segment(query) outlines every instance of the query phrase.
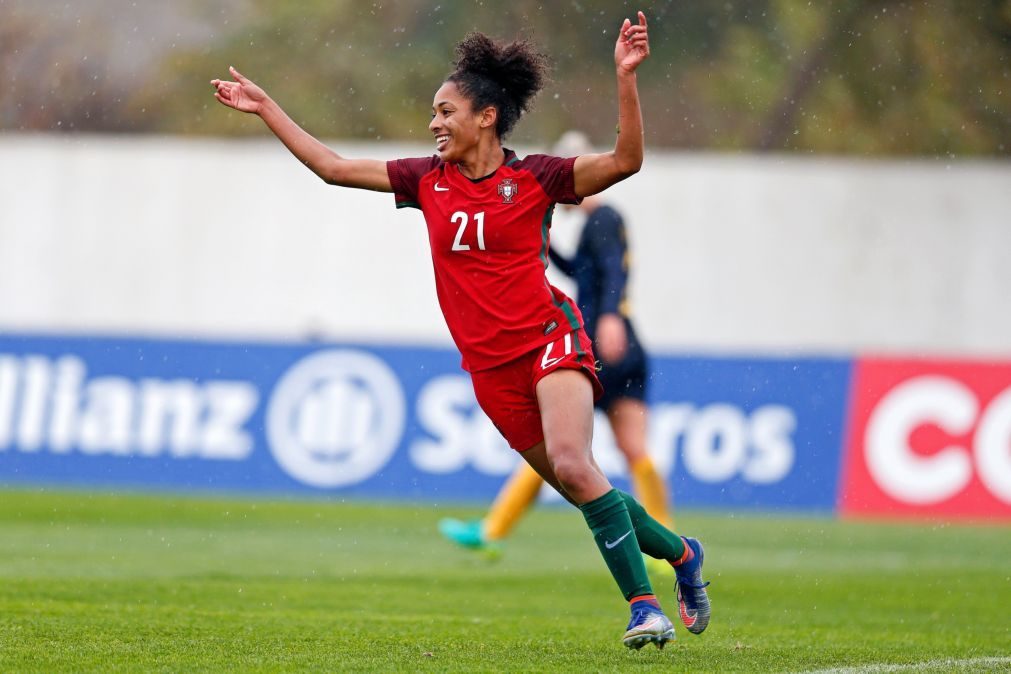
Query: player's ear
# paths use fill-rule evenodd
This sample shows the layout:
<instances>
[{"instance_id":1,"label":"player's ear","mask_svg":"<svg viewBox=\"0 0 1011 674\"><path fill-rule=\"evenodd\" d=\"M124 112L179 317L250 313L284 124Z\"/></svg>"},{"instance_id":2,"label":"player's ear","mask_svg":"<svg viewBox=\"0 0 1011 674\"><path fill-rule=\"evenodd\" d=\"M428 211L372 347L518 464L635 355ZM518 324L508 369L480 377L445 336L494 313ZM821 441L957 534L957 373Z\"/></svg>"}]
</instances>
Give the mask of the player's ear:
<instances>
[{"instance_id":1,"label":"player's ear","mask_svg":"<svg viewBox=\"0 0 1011 674\"><path fill-rule=\"evenodd\" d=\"M480 128L494 127L497 122L497 118L498 114L497 109L493 106L488 106L481 111L479 119L479 124Z\"/></svg>"}]
</instances>

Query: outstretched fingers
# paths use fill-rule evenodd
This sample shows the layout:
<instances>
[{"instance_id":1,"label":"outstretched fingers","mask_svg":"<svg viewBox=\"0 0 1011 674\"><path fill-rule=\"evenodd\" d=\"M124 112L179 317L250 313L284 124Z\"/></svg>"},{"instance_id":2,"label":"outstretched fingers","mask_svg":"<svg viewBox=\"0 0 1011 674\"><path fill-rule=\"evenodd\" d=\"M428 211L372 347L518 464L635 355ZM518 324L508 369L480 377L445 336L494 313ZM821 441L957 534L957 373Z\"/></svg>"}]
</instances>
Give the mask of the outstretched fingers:
<instances>
[{"instance_id":1,"label":"outstretched fingers","mask_svg":"<svg viewBox=\"0 0 1011 674\"><path fill-rule=\"evenodd\" d=\"M628 45L637 47L641 46L644 41L648 40L646 19L644 13L640 11L638 14L638 24L633 24L627 17L624 21L620 30L620 39Z\"/></svg>"},{"instance_id":2,"label":"outstretched fingers","mask_svg":"<svg viewBox=\"0 0 1011 674\"><path fill-rule=\"evenodd\" d=\"M225 81L218 79L214 79L209 82L214 88L214 96L219 102L228 106L233 107L233 90L237 85L233 82Z\"/></svg>"},{"instance_id":3,"label":"outstretched fingers","mask_svg":"<svg viewBox=\"0 0 1011 674\"><path fill-rule=\"evenodd\" d=\"M647 25L645 14L641 11L637 12L638 20L638 24L633 25L630 20L626 18L622 28L622 37L628 47L640 51L644 57L649 55L649 49Z\"/></svg>"}]
</instances>

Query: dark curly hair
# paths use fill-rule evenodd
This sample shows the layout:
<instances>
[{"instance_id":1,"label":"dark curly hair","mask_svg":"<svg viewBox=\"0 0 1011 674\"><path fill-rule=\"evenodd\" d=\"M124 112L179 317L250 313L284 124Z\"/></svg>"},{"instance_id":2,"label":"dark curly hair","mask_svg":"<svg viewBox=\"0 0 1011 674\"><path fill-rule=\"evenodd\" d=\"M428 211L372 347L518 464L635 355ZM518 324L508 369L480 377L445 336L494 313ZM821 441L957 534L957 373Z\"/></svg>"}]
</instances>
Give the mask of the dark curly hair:
<instances>
[{"instance_id":1,"label":"dark curly hair","mask_svg":"<svg viewBox=\"0 0 1011 674\"><path fill-rule=\"evenodd\" d=\"M549 58L528 41L520 40L507 43L498 42L480 32L472 32L456 45L457 60L453 64L455 69L445 80L457 84L462 94L469 99L474 109L479 110L489 106L495 107L498 112L496 130L499 137L503 138L509 134L523 113L527 111L531 101L548 80Z\"/></svg>"}]
</instances>

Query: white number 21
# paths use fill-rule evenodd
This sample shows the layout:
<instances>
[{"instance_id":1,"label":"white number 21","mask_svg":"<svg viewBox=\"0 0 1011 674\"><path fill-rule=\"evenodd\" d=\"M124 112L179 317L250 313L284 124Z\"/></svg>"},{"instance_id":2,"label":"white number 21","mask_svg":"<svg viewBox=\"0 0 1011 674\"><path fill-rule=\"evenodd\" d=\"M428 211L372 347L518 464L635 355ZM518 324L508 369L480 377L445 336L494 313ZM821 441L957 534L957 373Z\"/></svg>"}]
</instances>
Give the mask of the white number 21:
<instances>
[{"instance_id":1,"label":"white number 21","mask_svg":"<svg viewBox=\"0 0 1011 674\"><path fill-rule=\"evenodd\" d=\"M452 251L466 251L471 250L471 245L462 243L462 239L465 230L469 222L469 218L468 214L461 211L456 211L451 217L451 222L455 223L459 222L459 227L452 246ZM479 212L474 215L474 219L477 224L477 245L479 250L486 250L484 238L484 212Z\"/></svg>"}]
</instances>

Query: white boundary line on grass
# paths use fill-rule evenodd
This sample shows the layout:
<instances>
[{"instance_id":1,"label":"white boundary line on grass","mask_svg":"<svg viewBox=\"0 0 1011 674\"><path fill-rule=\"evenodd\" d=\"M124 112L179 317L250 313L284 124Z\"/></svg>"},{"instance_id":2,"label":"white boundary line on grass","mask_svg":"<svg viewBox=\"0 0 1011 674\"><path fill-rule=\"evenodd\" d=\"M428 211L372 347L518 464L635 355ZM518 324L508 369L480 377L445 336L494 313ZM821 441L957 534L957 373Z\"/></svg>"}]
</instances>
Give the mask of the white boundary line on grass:
<instances>
[{"instance_id":1,"label":"white boundary line on grass","mask_svg":"<svg viewBox=\"0 0 1011 674\"><path fill-rule=\"evenodd\" d=\"M977 657L979 658L957 659L951 658L932 660L915 663L896 664L878 663L849 667L814 670L808 674L871 674L900 672L943 671L964 670L968 668L983 667L994 667L994 671L1011 671L1011 657Z\"/></svg>"}]
</instances>

